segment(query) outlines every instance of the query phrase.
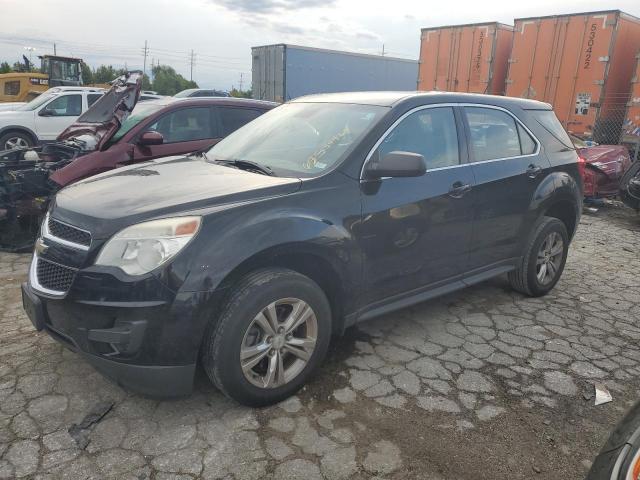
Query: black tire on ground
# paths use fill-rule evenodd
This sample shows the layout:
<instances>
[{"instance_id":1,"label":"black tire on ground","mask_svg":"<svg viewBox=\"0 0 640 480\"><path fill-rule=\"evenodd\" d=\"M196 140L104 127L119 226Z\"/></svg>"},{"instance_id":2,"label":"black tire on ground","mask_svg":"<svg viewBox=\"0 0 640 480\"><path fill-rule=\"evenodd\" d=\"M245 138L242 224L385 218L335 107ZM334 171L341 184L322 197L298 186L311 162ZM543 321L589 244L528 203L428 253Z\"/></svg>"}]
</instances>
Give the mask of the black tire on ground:
<instances>
[{"instance_id":1,"label":"black tire on ground","mask_svg":"<svg viewBox=\"0 0 640 480\"><path fill-rule=\"evenodd\" d=\"M640 200L630 195L628 189L629 182L636 176L640 175L640 160L632 164L623 175L620 180L620 189L619 193L622 200L627 206L636 210L640 210Z\"/></svg>"},{"instance_id":2,"label":"black tire on ground","mask_svg":"<svg viewBox=\"0 0 640 480\"><path fill-rule=\"evenodd\" d=\"M0 150L9 150L7 143L12 140L16 140L23 143L22 147L32 147L34 144L34 139L28 134L23 132L15 131L11 131L0 136Z\"/></svg>"},{"instance_id":3,"label":"black tire on ground","mask_svg":"<svg viewBox=\"0 0 640 480\"><path fill-rule=\"evenodd\" d=\"M593 463L585 480L595 480L606 479L625 480L627 473L633 467L632 463L640 447L640 438L638 435L640 432L640 401L632 407L618 424L612 432ZM613 476L615 470L617 470L617 474Z\"/></svg>"},{"instance_id":4,"label":"black tire on ground","mask_svg":"<svg viewBox=\"0 0 640 480\"><path fill-rule=\"evenodd\" d=\"M569 238L566 227L563 222L556 218L544 216L540 219L534 228L530 238L525 247L524 252L517 269L508 274L509 281L513 289L519 292L532 297L542 296L551 291L561 277L565 264L567 256L569 243ZM554 278L548 283L544 284L539 281L536 272L536 262L538 253L542 244L545 240L553 231L561 236L563 244L563 250L560 264Z\"/></svg>"},{"instance_id":5,"label":"black tire on ground","mask_svg":"<svg viewBox=\"0 0 640 480\"><path fill-rule=\"evenodd\" d=\"M245 276L242 280L232 287L233 292L220 310L220 317L211 321L206 331L201 352L202 363L211 381L227 396L246 406L256 407L269 405L282 401L295 393L302 387L324 359L330 342L332 325L330 304L321 288L313 281L307 277L294 271L281 268L270 268L256 271ZM283 385L273 388L261 388L248 381L243 372L240 361L240 351L247 331L257 314L274 301L288 298L300 299L313 309L317 322L317 337L315 347L306 365L295 377Z\"/></svg>"}]
</instances>

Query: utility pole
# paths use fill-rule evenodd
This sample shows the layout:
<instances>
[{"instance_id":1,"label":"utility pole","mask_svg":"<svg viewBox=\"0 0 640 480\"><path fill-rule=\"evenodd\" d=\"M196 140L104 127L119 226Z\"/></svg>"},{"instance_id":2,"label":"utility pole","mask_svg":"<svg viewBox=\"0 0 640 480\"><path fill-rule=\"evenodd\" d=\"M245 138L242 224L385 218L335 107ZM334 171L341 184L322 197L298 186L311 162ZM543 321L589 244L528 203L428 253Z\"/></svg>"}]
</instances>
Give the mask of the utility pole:
<instances>
[{"instance_id":1,"label":"utility pole","mask_svg":"<svg viewBox=\"0 0 640 480\"><path fill-rule=\"evenodd\" d=\"M381 55L384 56L385 56L385 44L383 43L382 47L382 51Z\"/></svg>"},{"instance_id":2,"label":"utility pole","mask_svg":"<svg viewBox=\"0 0 640 480\"><path fill-rule=\"evenodd\" d=\"M190 81L193 81L193 70L195 62L195 54L192 48L190 55Z\"/></svg>"},{"instance_id":3,"label":"utility pole","mask_svg":"<svg viewBox=\"0 0 640 480\"><path fill-rule=\"evenodd\" d=\"M145 42L143 52L144 59L143 62L143 78L146 73L146 66L147 56L149 51L147 39Z\"/></svg>"},{"instance_id":4,"label":"utility pole","mask_svg":"<svg viewBox=\"0 0 640 480\"><path fill-rule=\"evenodd\" d=\"M243 90L243 74L241 71L240 75L239 90L241 93Z\"/></svg>"},{"instance_id":5,"label":"utility pole","mask_svg":"<svg viewBox=\"0 0 640 480\"><path fill-rule=\"evenodd\" d=\"M53 46L53 51L54 55L57 55L57 51L56 44L54 41Z\"/></svg>"}]
</instances>

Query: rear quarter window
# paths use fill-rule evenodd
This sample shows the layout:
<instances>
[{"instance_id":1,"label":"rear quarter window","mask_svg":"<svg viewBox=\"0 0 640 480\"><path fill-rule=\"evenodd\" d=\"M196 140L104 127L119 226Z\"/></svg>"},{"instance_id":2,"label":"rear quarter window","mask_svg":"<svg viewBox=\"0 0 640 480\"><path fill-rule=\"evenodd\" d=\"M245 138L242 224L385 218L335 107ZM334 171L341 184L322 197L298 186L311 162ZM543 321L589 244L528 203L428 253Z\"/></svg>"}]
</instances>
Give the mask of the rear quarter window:
<instances>
[{"instance_id":1,"label":"rear quarter window","mask_svg":"<svg viewBox=\"0 0 640 480\"><path fill-rule=\"evenodd\" d=\"M532 110L530 112L540 125L552 135L557 140L566 147L573 149L574 145L569 136L553 111L549 110Z\"/></svg>"}]
</instances>

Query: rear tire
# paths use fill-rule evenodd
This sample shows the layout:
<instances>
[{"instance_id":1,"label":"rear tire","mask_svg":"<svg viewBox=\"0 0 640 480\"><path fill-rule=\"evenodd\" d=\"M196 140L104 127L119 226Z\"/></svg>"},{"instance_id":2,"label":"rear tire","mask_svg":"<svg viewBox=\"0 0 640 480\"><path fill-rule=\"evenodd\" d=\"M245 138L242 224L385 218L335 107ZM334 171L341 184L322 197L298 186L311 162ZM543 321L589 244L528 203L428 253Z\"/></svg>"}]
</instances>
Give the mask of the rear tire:
<instances>
[{"instance_id":1,"label":"rear tire","mask_svg":"<svg viewBox=\"0 0 640 480\"><path fill-rule=\"evenodd\" d=\"M22 132L16 131L12 131L0 136L0 150L8 150L16 148L28 148L33 146L34 142L33 138L29 134Z\"/></svg>"},{"instance_id":2,"label":"rear tire","mask_svg":"<svg viewBox=\"0 0 640 480\"><path fill-rule=\"evenodd\" d=\"M634 162L627 170L622 177L620 181L620 189L619 193L622 200L627 206L636 210L640 210L640 199L637 198L631 195L628 189L629 188L629 184L634 177L640 175L640 162Z\"/></svg>"},{"instance_id":3,"label":"rear tire","mask_svg":"<svg viewBox=\"0 0 640 480\"><path fill-rule=\"evenodd\" d=\"M233 287L233 292L223 306L218 321L213 320L206 332L201 355L204 368L212 382L227 396L246 406L256 407L270 405L284 400L299 390L322 362L328 348L331 335L331 308L326 296L319 286L309 278L291 270L276 268L255 271L248 275Z\"/></svg>"},{"instance_id":4,"label":"rear tire","mask_svg":"<svg viewBox=\"0 0 640 480\"><path fill-rule=\"evenodd\" d=\"M513 289L528 296L537 297L545 295L552 290L560 278L564 268L568 252L569 238L566 227L563 222L556 218L550 217L542 217L533 230L517 269L508 273L508 278Z\"/></svg>"}]
</instances>

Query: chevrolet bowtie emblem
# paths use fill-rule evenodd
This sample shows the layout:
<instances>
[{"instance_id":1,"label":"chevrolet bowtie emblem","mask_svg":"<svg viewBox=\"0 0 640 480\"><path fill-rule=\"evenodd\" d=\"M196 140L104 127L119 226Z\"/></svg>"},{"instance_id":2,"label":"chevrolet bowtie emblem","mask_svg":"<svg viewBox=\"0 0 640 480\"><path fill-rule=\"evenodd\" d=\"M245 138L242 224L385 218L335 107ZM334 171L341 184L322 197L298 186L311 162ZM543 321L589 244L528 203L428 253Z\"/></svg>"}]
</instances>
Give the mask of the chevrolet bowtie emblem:
<instances>
[{"instance_id":1,"label":"chevrolet bowtie emblem","mask_svg":"<svg viewBox=\"0 0 640 480\"><path fill-rule=\"evenodd\" d=\"M35 250L38 255L42 255L48 250L49 246L45 244L44 243L40 237L36 242L35 245Z\"/></svg>"}]
</instances>

